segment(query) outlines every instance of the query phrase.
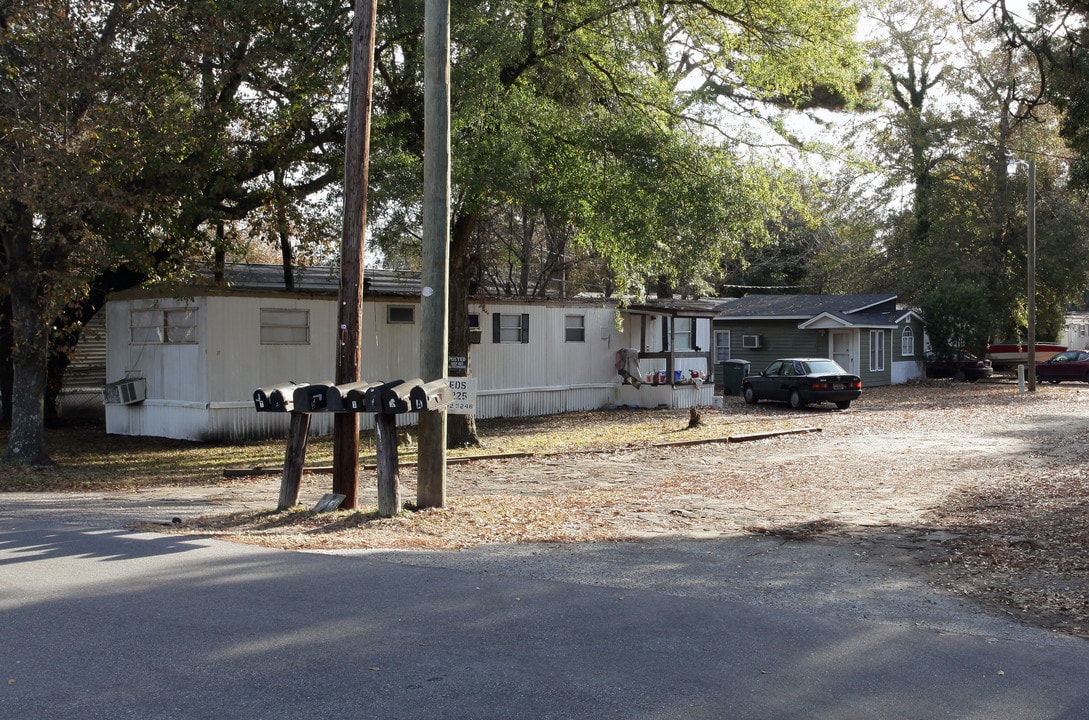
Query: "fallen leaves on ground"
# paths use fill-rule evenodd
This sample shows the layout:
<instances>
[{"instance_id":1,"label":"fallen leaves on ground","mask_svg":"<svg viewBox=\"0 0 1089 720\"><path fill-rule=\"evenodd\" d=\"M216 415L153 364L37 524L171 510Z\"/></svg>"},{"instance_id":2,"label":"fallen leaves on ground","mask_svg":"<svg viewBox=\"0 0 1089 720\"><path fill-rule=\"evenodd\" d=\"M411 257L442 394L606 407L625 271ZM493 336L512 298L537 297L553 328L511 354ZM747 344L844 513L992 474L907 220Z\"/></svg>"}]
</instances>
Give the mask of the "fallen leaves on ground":
<instances>
[{"instance_id":1,"label":"fallen leaves on ground","mask_svg":"<svg viewBox=\"0 0 1089 720\"><path fill-rule=\"evenodd\" d=\"M198 519L165 530L217 536L287 549L382 548L453 550L488 544L536 542L612 542L650 535L725 536L753 532L781 537L786 542L832 539L896 545L904 538L930 537L921 571L950 592L969 597L996 612L1078 636L1089 637L1089 474L1084 449L1089 438L1089 408L1081 385L1046 386L1027 396L1010 383L935 383L871 389L845 413L819 407L796 412L776 403L747 406L734 397L723 410L705 410L700 428L684 432L687 411L612 411L507 421L489 426L486 452L531 451L535 457L478 461L451 468L447 508L403 512L392 518L378 518L375 506L320 515L299 507L287 512L234 513ZM822 432L750 443L655 448L662 441L704 439L816 425ZM414 497L414 469L402 472L402 495Z\"/></svg>"}]
</instances>

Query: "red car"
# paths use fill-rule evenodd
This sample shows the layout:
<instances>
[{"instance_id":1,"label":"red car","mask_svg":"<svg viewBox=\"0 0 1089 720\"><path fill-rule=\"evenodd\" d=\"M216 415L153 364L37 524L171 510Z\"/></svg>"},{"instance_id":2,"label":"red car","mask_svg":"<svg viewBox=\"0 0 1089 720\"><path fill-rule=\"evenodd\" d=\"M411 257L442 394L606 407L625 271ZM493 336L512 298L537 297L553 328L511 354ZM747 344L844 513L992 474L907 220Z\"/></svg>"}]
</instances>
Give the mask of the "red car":
<instances>
[{"instance_id":1,"label":"red car","mask_svg":"<svg viewBox=\"0 0 1089 720\"><path fill-rule=\"evenodd\" d=\"M1089 352L1082 350L1069 350L1055 355L1046 362L1037 363L1036 368L1037 380L1058 383L1064 381L1080 381L1089 382Z\"/></svg>"}]
</instances>

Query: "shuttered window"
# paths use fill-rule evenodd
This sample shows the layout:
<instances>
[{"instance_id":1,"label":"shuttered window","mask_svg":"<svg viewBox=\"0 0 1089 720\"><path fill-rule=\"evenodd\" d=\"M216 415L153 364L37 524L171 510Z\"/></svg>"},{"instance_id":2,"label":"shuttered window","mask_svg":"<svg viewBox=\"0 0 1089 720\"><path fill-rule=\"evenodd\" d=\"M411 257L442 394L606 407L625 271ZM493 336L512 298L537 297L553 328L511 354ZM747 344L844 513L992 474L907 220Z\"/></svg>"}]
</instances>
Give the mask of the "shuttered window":
<instances>
[{"instance_id":1,"label":"shuttered window","mask_svg":"<svg viewBox=\"0 0 1089 720\"><path fill-rule=\"evenodd\" d=\"M504 314L496 313L492 315L493 321L493 343L520 343L525 344L529 342L529 314Z\"/></svg>"}]
</instances>

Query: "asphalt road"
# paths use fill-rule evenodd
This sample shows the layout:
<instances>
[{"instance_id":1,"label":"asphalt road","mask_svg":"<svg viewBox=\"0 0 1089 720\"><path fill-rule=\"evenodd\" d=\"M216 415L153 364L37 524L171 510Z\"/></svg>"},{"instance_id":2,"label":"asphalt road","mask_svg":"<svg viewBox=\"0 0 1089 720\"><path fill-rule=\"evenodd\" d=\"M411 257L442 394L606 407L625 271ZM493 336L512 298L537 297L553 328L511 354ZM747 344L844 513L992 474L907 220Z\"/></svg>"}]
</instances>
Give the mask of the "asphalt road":
<instances>
[{"instance_id":1,"label":"asphalt road","mask_svg":"<svg viewBox=\"0 0 1089 720\"><path fill-rule=\"evenodd\" d=\"M488 548L463 553L294 553L178 536L128 532L118 524L66 521L0 495L0 717L9 720L300 718L602 719L885 718L1029 719L1089 717L1089 643L984 615L971 605L939 594L893 558L869 557L855 545L785 543L771 538L668 541L607 545Z\"/></svg>"}]
</instances>

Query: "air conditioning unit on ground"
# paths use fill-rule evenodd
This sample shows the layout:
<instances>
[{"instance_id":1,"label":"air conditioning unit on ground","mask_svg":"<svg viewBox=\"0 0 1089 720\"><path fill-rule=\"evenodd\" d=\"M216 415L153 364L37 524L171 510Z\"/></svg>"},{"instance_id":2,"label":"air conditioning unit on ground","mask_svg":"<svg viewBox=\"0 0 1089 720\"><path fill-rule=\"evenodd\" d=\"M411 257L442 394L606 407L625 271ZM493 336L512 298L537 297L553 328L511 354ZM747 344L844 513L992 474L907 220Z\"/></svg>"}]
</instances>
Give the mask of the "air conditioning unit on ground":
<instances>
[{"instance_id":1,"label":"air conditioning unit on ground","mask_svg":"<svg viewBox=\"0 0 1089 720\"><path fill-rule=\"evenodd\" d=\"M760 335L742 335L742 346L746 349L759 349L763 347L762 336Z\"/></svg>"},{"instance_id":2,"label":"air conditioning unit on ground","mask_svg":"<svg viewBox=\"0 0 1089 720\"><path fill-rule=\"evenodd\" d=\"M117 404L126 405L141 402L146 398L146 382L144 378L135 377L109 383L103 387L103 404Z\"/></svg>"}]
</instances>

